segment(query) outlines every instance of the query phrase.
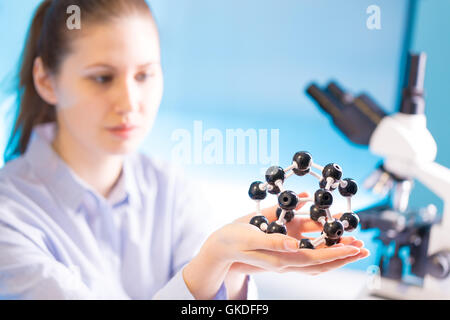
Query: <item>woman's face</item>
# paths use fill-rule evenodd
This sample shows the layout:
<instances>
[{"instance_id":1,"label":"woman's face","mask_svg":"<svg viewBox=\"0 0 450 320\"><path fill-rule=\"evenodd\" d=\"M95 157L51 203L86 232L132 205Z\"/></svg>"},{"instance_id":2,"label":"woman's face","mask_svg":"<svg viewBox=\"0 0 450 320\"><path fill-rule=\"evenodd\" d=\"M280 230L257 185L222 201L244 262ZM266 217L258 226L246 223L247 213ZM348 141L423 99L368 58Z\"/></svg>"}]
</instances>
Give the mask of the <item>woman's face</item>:
<instances>
[{"instance_id":1,"label":"woman's face","mask_svg":"<svg viewBox=\"0 0 450 320\"><path fill-rule=\"evenodd\" d=\"M60 136L65 137L66 143L76 144L89 152L108 154L124 154L135 150L153 125L161 101L163 89L163 79L160 61L160 52L159 41L156 27L150 18L144 15L134 15L127 17L123 17L106 24L93 24L82 26L82 36L76 37L71 44L71 52L64 58L58 73L54 79L54 90L56 99L57 115Z\"/></svg>"}]
</instances>

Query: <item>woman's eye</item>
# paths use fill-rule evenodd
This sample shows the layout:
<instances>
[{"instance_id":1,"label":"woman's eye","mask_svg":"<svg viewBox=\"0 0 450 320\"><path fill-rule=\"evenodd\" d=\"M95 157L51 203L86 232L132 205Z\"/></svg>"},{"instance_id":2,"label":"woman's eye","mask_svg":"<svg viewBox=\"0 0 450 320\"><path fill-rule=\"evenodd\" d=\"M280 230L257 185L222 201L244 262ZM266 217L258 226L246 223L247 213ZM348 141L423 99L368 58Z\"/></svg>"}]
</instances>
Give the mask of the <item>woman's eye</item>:
<instances>
[{"instance_id":1,"label":"woman's eye","mask_svg":"<svg viewBox=\"0 0 450 320\"><path fill-rule=\"evenodd\" d=\"M139 82L143 82L149 78L154 74L151 73L140 73L136 75L136 80Z\"/></svg>"},{"instance_id":2,"label":"woman's eye","mask_svg":"<svg viewBox=\"0 0 450 320\"><path fill-rule=\"evenodd\" d=\"M105 84L111 82L113 78L112 76L108 75L103 75L99 76L94 76L93 79L96 82L101 84Z\"/></svg>"}]
</instances>

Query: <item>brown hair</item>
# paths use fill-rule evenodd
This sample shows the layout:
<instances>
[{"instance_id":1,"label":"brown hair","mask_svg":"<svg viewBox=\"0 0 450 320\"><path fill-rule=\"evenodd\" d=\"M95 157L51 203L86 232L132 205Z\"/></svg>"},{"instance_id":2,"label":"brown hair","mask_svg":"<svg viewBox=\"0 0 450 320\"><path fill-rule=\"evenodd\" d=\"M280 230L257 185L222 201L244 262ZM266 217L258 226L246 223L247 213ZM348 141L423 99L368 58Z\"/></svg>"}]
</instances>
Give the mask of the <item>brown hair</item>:
<instances>
[{"instance_id":1,"label":"brown hair","mask_svg":"<svg viewBox=\"0 0 450 320\"><path fill-rule=\"evenodd\" d=\"M22 59L19 71L19 106L18 115L11 134L5 153L5 159L9 160L22 154L26 151L33 128L39 124L56 121L56 112L54 106L50 105L42 99L35 89L33 75L33 68L36 57L41 57L46 70L53 74L57 73L62 61L70 50L70 38L80 33L84 25L89 22L98 23L108 22L112 19L136 12L149 14L153 19L150 7L145 0L44 0L36 10L29 30L22 55ZM69 30L66 25L69 15L67 11L68 7L76 4L80 9L82 26L80 30Z\"/></svg>"}]
</instances>

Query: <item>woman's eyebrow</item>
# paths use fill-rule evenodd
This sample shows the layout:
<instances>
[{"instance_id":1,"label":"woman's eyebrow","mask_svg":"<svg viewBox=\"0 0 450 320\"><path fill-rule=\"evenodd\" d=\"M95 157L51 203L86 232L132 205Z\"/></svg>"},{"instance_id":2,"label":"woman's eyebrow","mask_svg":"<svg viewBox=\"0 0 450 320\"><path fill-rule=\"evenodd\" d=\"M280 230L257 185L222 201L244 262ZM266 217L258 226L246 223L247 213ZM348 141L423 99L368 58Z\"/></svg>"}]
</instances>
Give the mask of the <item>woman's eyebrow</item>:
<instances>
[{"instance_id":1,"label":"woman's eyebrow","mask_svg":"<svg viewBox=\"0 0 450 320\"><path fill-rule=\"evenodd\" d=\"M151 62L150 62L137 66L137 69L143 69L148 67L152 65L156 65L161 63L157 61L153 61Z\"/></svg>"},{"instance_id":2,"label":"woman's eyebrow","mask_svg":"<svg viewBox=\"0 0 450 320\"><path fill-rule=\"evenodd\" d=\"M112 66L107 64L101 63L96 63L89 65L83 68L86 70L91 69L101 68L106 69L116 69Z\"/></svg>"},{"instance_id":3,"label":"woman's eyebrow","mask_svg":"<svg viewBox=\"0 0 450 320\"><path fill-rule=\"evenodd\" d=\"M108 64L102 63L96 63L89 65L84 68L85 70L90 69L98 68L111 69L115 70L116 68L113 66ZM143 69L148 67L152 65L156 65L161 63L158 61L151 61L137 66L137 69Z\"/></svg>"}]
</instances>

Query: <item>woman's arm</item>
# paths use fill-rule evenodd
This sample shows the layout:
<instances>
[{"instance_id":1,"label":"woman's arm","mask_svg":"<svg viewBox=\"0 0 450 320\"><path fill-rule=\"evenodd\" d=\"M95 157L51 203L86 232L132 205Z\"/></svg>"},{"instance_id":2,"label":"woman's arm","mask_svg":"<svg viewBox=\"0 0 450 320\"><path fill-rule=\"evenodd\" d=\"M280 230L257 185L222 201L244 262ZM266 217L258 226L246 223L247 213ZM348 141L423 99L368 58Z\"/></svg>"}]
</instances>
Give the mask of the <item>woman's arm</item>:
<instances>
[{"instance_id":1,"label":"woman's arm","mask_svg":"<svg viewBox=\"0 0 450 320\"><path fill-rule=\"evenodd\" d=\"M228 299L233 300L247 300L248 286L247 280L248 274L240 272L237 270L235 270L232 265L229 270L225 279L225 285L227 289Z\"/></svg>"},{"instance_id":2,"label":"woman's arm","mask_svg":"<svg viewBox=\"0 0 450 320\"><path fill-rule=\"evenodd\" d=\"M247 298L247 274L241 272L235 269L231 268L231 265L216 263L203 254L199 254L183 269L183 276L188 288L196 299L200 299L202 300L214 298L224 281L225 283L227 294L227 299L234 300L243 300Z\"/></svg>"},{"instance_id":3,"label":"woman's arm","mask_svg":"<svg viewBox=\"0 0 450 320\"><path fill-rule=\"evenodd\" d=\"M109 295L110 291L105 290L105 296L100 296L92 291L82 280L80 275L73 270L58 262L24 235L0 222L0 299L48 299L52 300L61 299L79 300L86 299L128 299L128 297L120 297Z\"/></svg>"},{"instance_id":4,"label":"woman's arm","mask_svg":"<svg viewBox=\"0 0 450 320\"><path fill-rule=\"evenodd\" d=\"M214 298L227 276L229 268L232 264L220 259L215 259L213 255L209 253L207 244L200 250L199 254L192 259L183 270L183 277L187 287L194 297L201 300L210 299ZM229 295L233 293L232 292L228 292Z\"/></svg>"}]
</instances>

